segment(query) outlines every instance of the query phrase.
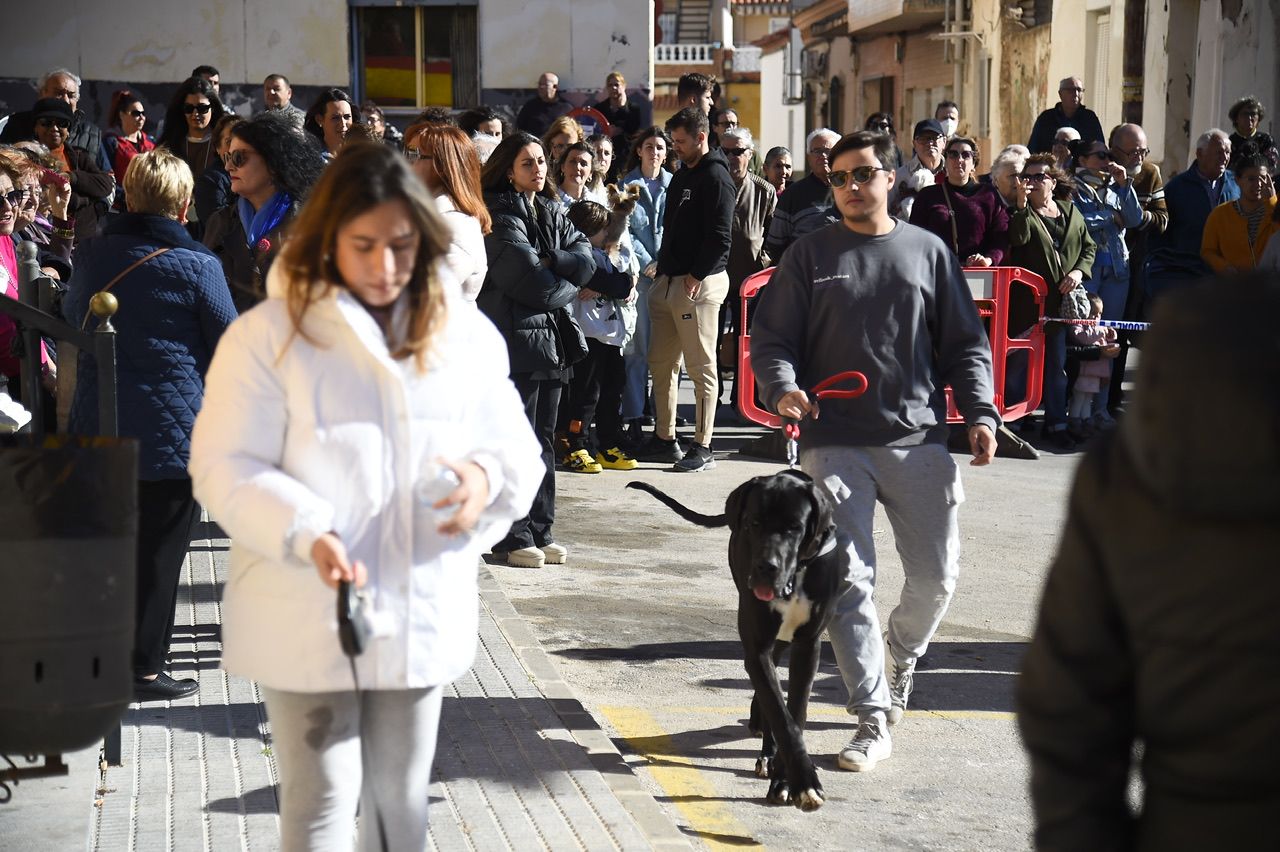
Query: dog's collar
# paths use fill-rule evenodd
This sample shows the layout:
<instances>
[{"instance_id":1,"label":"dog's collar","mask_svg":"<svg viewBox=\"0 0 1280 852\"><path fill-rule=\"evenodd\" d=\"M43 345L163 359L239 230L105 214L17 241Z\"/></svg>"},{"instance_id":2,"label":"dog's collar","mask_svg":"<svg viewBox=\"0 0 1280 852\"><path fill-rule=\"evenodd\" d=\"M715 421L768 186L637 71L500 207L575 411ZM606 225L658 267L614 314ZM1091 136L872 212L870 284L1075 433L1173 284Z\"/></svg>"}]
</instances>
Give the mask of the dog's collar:
<instances>
[{"instance_id":1,"label":"dog's collar","mask_svg":"<svg viewBox=\"0 0 1280 852\"><path fill-rule=\"evenodd\" d=\"M823 542L817 553L805 561L811 561L817 559L830 553L836 548L837 540L833 527L828 527L824 534Z\"/></svg>"}]
</instances>

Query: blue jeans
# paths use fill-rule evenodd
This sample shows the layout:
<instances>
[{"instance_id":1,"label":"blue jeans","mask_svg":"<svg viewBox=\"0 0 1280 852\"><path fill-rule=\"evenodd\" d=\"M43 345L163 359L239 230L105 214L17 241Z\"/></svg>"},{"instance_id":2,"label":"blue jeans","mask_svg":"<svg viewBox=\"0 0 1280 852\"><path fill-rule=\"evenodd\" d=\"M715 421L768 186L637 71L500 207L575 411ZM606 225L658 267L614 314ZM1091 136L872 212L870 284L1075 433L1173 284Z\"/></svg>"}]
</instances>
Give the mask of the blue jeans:
<instances>
[{"instance_id":1,"label":"blue jeans","mask_svg":"<svg viewBox=\"0 0 1280 852\"><path fill-rule=\"evenodd\" d=\"M625 383L622 396L622 419L624 423L642 417L648 392L648 355L650 335L650 315L647 296L653 285L652 279L640 276L637 286L637 318L635 331L624 356L625 368Z\"/></svg>"},{"instance_id":2,"label":"blue jeans","mask_svg":"<svg viewBox=\"0 0 1280 852\"><path fill-rule=\"evenodd\" d=\"M1058 431L1066 428L1067 410L1067 378L1065 370L1067 325L1055 322L1049 322L1044 325L1045 337L1044 344L1045 348L1042 404L1045 411L1045 431Z\"/></svg>"},{"instance_id":3,"label":"blue jeans","mask_svg":"<svg viewBox=\"0 0 1280 852\"><path fill-rule=\"evenodd\" d=\"M886 713L890 706L889 686L885 676L884 644L873 596L876 577L876 557L873 527L876 501L884 505L906 578L898 603L889 616L887 639L890 653L899 665L911 664L924 654L949 605L959 574L958 508L964 498L959 471L947 448L939 443L905 447L821 447L801 450L800 466L828 491L834 502L838 546L849 558L846 579L828 635L848 693L847 711L861 719Z\"/></svg>"}]
</instances>

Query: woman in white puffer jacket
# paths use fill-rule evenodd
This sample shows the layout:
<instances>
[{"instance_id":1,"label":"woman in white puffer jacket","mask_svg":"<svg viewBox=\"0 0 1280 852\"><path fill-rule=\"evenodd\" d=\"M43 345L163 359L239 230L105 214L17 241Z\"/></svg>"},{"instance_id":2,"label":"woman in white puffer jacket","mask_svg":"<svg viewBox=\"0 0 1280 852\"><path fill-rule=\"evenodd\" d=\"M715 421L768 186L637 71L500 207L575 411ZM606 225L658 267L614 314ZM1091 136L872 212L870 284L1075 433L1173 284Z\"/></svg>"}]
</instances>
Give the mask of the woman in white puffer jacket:
<instances>
[{"instance_id":1,"label":"woman in white puffer jacket","mask_svg":"<svg viewBox=\"0 0 1280 852\"><path fill-rule=\"evenodd\" d=\"M223 599L223 665L230 672L256 680L263 687L281 779L282 847L289 850L348 846L359 799L362 831L379 831L388 848L425 848L428 788L443 686L463 674L473 661L477 638L477 568L480 556L528 509L544 473L539 448L511 383L503 339L483 315L445 298L449 233L426 192L399 155L385 146L361 142L344 149L326 171L297 220L268 281L268 299L230 326L215 353L192 443L190 468L196 496L232 539L231 568ZM341 579L363 587L372 606L372 637L362 655L348 659L340 648L334 590ZM436 509L419 498L423 473L439 458L460 482Z\"/></svg>"}]
</instances>

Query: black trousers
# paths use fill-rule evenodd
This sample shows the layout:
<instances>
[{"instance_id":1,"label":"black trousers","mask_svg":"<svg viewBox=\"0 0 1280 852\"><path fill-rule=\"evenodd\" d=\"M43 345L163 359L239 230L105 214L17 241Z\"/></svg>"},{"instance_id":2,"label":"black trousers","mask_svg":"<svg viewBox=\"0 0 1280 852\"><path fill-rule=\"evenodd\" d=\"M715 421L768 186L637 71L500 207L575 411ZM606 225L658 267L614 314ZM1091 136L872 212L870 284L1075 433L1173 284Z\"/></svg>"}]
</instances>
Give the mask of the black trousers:
<instances>
[{"instance_id":1,"label":"black trousers","mask_svg":"<svg viewBox=\"0 0 1280 852\"><path fill-rule=\"evenodd\" d=\"M134 672L140 675L158 674L164 670L174 626L177 591L184 559L191 540L192 527L198 516L199 508L193 496L191 479L138 481L139 524L138 535L136 626L133 658Z\"/></svg>"},{"instance_id":2,"label":"black trousers","mask_svg":"<svg viewBox=\"0 0 1280 852\"><path fill-rule=\"evenodd\" d=\"M555 511L555 461L553 451L553 440L560 403L565 386L561 379L534 379L528 374L514 374L511 378L524 404L526 414L540 445L545 468L545 474L528 515L514 523L504 540L492 548L494 553L504 553L532 546L543 546L553 542L551 530Z\"/></svg>"},{"instance_id":3,"label":"black trousers","mask_svg":"<svg viewBox=\"0 0 1280 852\"><path fill-rule=\"evenodd\" d=\"M589 436L592 420L596 422L596 434L600 450L607 450L618 446L622 440L621 399L626 379L625 364L620 347L607 344L592 338L587 338L589 353L587 358L575 365L570 387L568 438L573 449L591 449Z\"/></svg>"}]
</instances>

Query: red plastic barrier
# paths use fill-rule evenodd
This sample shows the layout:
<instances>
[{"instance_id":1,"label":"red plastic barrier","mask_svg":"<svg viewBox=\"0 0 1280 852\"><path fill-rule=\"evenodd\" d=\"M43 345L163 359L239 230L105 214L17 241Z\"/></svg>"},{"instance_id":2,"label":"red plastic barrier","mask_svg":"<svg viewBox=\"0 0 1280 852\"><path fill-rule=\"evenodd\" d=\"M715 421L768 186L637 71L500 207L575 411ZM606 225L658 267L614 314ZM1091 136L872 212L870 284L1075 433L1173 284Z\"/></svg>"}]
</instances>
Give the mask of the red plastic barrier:
<instances>
[{"instance_id":1,"label":"red plastic barrier","mask_svg":"<svg viewBox=\"0 0 1280 852\"><path fill-rule=\"evenodd\" d=\"M994 402L1004 421L1013 421L1034 412L1040 403L1043 382L1044 346L1043 326L1038 319L1043 313L1048 285L1039 275L1019 267L976 267L963 270L980 316L983 320L991 347L993 368ZM751 303L769 282L775 268L769 268L746 278L741 289L743 319L738 348L737 381L741 383L741 391L737 393L741 414L752 422L773 428L781 426L780 416L760 407L756 400L754 375L751 365L751 337L748 319L751 315ZM1009 356L1021 351L1028 352L1025 385L1020 382L1017 388L1006 388ZM1016 295L1024 306L1019 315L1033 319L1027 337L1010 336L1009 313ZM963 419L955 408L952 391L949 385L946 389L948 423L961 423ZM865 365L849 365L852 370Z\"/></svg>"}]
</instances>

